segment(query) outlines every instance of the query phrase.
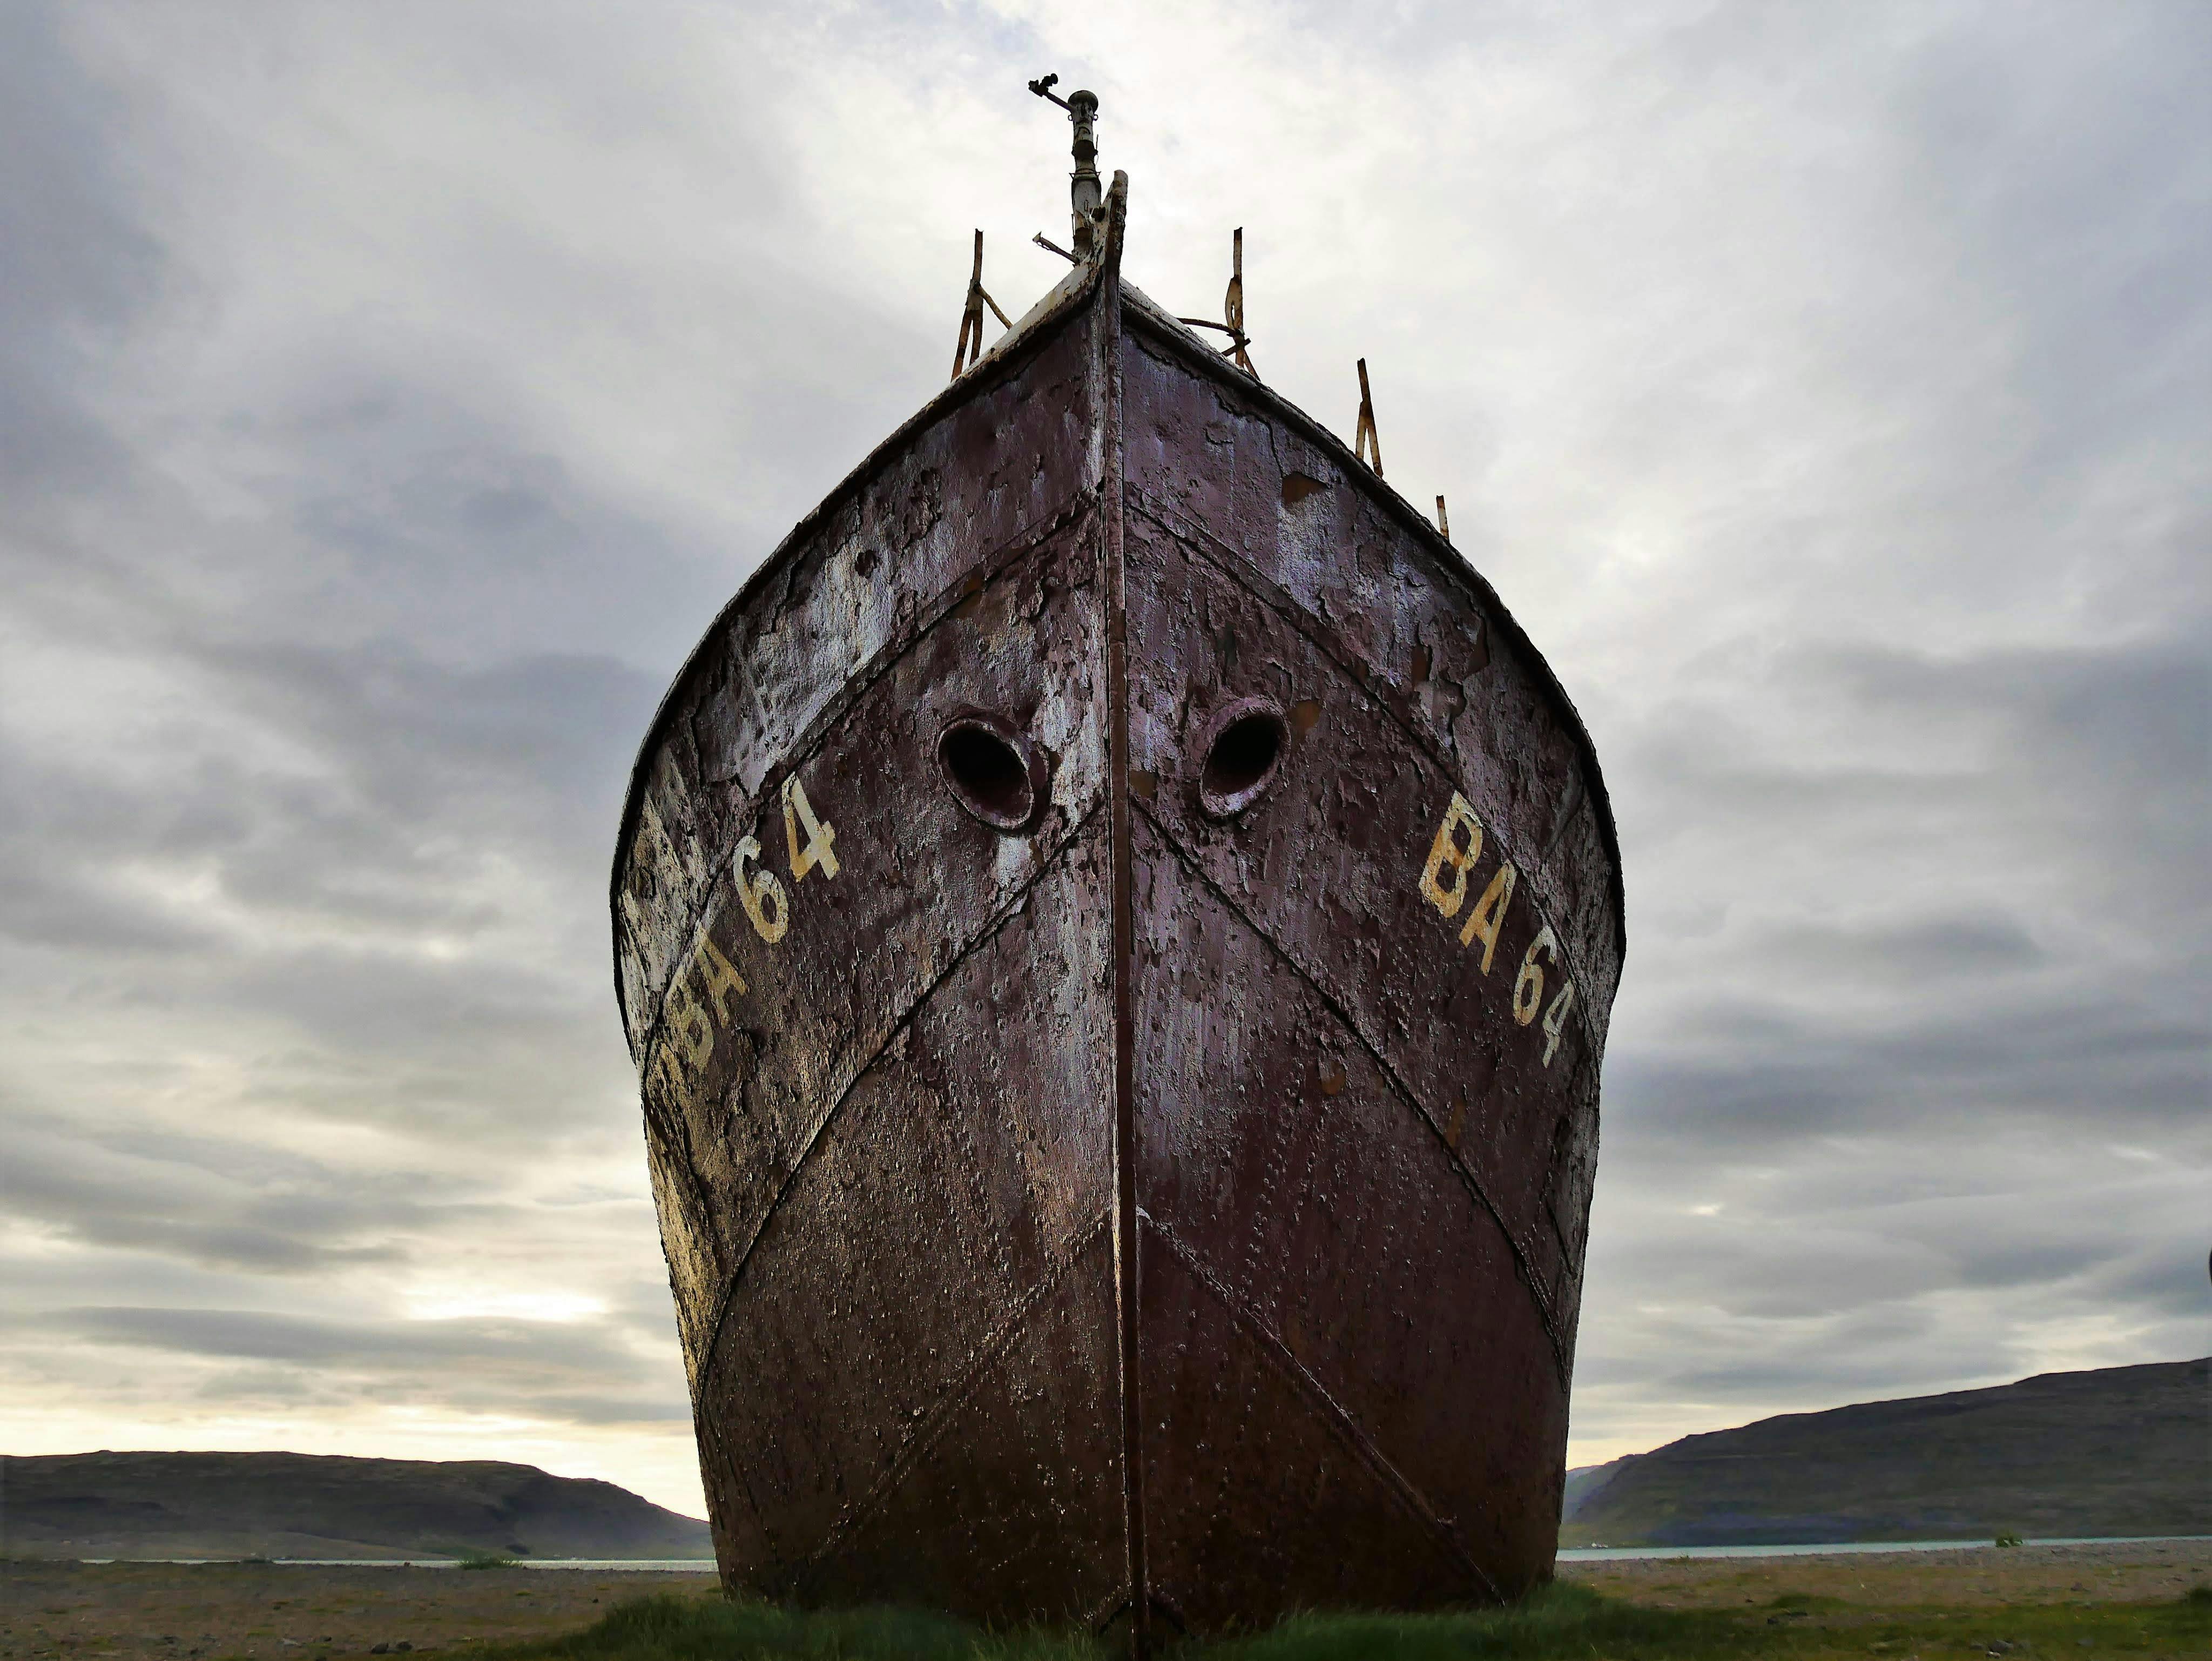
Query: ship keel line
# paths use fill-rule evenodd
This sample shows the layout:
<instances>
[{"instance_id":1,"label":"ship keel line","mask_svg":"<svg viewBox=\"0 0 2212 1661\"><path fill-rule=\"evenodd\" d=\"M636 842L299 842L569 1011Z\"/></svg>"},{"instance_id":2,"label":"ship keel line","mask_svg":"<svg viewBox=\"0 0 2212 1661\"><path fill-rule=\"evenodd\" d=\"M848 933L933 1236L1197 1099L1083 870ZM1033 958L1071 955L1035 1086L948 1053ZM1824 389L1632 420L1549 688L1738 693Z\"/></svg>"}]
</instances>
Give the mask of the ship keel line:
<instances>
[{"instance_id":1,"label":"ship keel line","mask_svg":"<svg viewBox=\"0 0 2212 1661\"><path fill-rule=\"evenodd\" d=\"M1127 189L1126 175L1117 172L1107 198L1099 327L1094 332L1092 408L1097 423L1105 596L1108 709L1107 794L1109 808L1113 984L1115 1299L1126 1557L1133 1654L1143 1657L1151 1650L1151 1600L1146 1548L1140 1323L1140 1239L1136 1177L1134 1082L1134 894L1131 818L1121 359L1121 263Z\"/></svg>"}]
</instances>

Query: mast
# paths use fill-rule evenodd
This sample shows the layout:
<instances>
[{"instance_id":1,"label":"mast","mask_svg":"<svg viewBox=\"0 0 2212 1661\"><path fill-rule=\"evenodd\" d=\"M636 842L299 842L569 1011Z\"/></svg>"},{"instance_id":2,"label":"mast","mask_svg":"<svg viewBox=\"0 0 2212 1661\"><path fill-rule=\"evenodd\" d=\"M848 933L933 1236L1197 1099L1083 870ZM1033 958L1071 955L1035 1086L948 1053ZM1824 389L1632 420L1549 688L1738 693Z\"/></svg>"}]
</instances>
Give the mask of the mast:
<instances>
[{"instance_id":1,"label":"mast","mask_svg":"<svg viewBox=\"0 0 2212 1661\"><path fill-rule=\"evenodd\" d=\"M1078 264L1096 257L1103 237L1104 192L1097 166L1096 120L1099 100L1094 93L1080 88L1064 100L1050 91L1060 77L1054 73L1027 83L1030 91L1067 111L1073 128L1072 152L1074 166L1071 174L1071 229L1073 256Z\"/></svg>"},{"instance_id":2,"label":"mast","mask_svg":"<svg viewBox=\"0 0 2212 1661\"><path fill-rule=\"evenodd\" d=\"M1077 90L1067 102L1073 131L1072 152L1075 165L1071 175L1072 230L1074 250L1079 258L1089 259L1097 252L1103 197L1100 177L1096 166L1097 149L1095 127L1098 101L1096 94L1087 90Z\"/></svg>"}]
</instances>

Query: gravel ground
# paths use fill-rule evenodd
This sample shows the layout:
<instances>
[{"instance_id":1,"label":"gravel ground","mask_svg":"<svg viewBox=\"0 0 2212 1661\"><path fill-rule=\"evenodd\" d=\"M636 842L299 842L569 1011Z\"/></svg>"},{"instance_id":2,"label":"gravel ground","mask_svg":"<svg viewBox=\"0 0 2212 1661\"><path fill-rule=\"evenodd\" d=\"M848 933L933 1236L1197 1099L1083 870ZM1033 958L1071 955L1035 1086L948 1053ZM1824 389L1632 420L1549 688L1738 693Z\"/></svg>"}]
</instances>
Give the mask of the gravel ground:
<instances>
[{"instance_id":1,"label":"gravel ground","mask_svg":"<svg viewBox=\"0 0 2212 1661\"><path fill-rule=\"evenodd\" d=\"M163 1661L240 1657L279 1661L368 1653L384 1644L386 1655L458 1650L572 1630L587 1624L612 1603L658 1591L705 1591L715 1584L710 1573L551 1569L454 1569L252 1564L57 1564L0 1563L0 1658L160 1658Z\"/></svg>"},{"instance_id":2,"label":"gravel ground","mask_svg":"<svg viewBox=\"0 0 2212 1661\"><path fill-rule=\"evenodd\" d=\"M1559 1574L1610 1595L1656 1607L1719 1607L1744 1603L1763 1603L1785 1593L1826 1597L1874 1607L1934 1609L2078 1601L2139 1602L2175 1597L2197 1585L2212 1585L2212 1538L2136 1542L1962 1548L1876 1554L1842 1553L1760 1558L1668 1558L1561 1563Z\"/></svg>"}]
</instances>

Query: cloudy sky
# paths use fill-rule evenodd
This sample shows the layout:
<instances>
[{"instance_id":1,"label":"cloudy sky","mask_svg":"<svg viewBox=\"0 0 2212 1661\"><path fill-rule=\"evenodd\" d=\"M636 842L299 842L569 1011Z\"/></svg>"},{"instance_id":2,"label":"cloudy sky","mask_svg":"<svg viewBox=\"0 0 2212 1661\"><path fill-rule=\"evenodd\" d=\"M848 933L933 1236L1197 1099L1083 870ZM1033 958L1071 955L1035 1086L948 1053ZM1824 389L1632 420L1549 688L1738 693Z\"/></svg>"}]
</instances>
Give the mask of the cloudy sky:
<instances>
[{"instance_id":1,"label":"cloudy sky","mask_svg":"<svg viewBox=\"0 0 2212 1661\"><path fill-rule=\"evenodd\" d=\"M1131 277L1178 312L1214 311L1241 224L1255 361L1271 383L1347 435L1368 358L1390 478L1419 503L1445 492L1455 534L1548 654L1587 716L1613 789L1626 865L1631 956L1613 1027L1571 1455L1583 1463L1768 1413L2208 1351L2208 636L2212 636L2212 13L2197 0L1433 5L560 3L4 3L0 33L0 1450L232 1446L528 1460L700 1509L682 1377L609 975L604 883L628 761L659 692L712 613L787 528L945 377L977 225L994 295L1018 313L1065 269L1026 238L1065 233L1065 122L1022 87L1048 69L1102 95L1103 161L1132 175Z\"/></svg>"}]
</instances>

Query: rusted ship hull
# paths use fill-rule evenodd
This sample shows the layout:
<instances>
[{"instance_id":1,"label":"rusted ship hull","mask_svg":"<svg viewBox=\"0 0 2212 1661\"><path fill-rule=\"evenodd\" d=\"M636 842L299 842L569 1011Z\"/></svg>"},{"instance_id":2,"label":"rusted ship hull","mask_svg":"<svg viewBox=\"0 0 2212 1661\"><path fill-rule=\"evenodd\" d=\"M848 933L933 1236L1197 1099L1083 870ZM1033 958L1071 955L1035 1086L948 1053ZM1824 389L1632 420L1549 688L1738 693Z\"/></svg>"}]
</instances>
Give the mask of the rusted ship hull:
<instances>
[{"instance_id":1,"label":"rusted ship hull","mask_svg":"<svg viewBox=\"0 0 2212 1661\"><path fill-rule=\"evenodd\" d=\"M616 958L724 1580L781 1598L919 1602L983 1617L1198 1631L1322 1603L1416 1607L1511 1596L1551 1573L1606 1024L1623 951L1618 859L1597 765L1566 699L1486 584L1340 443L1121 285L1117 217L1103 251L858 470L749 582L678 677L641 752L615 867Z\"/></svg>"}]
</instances>

